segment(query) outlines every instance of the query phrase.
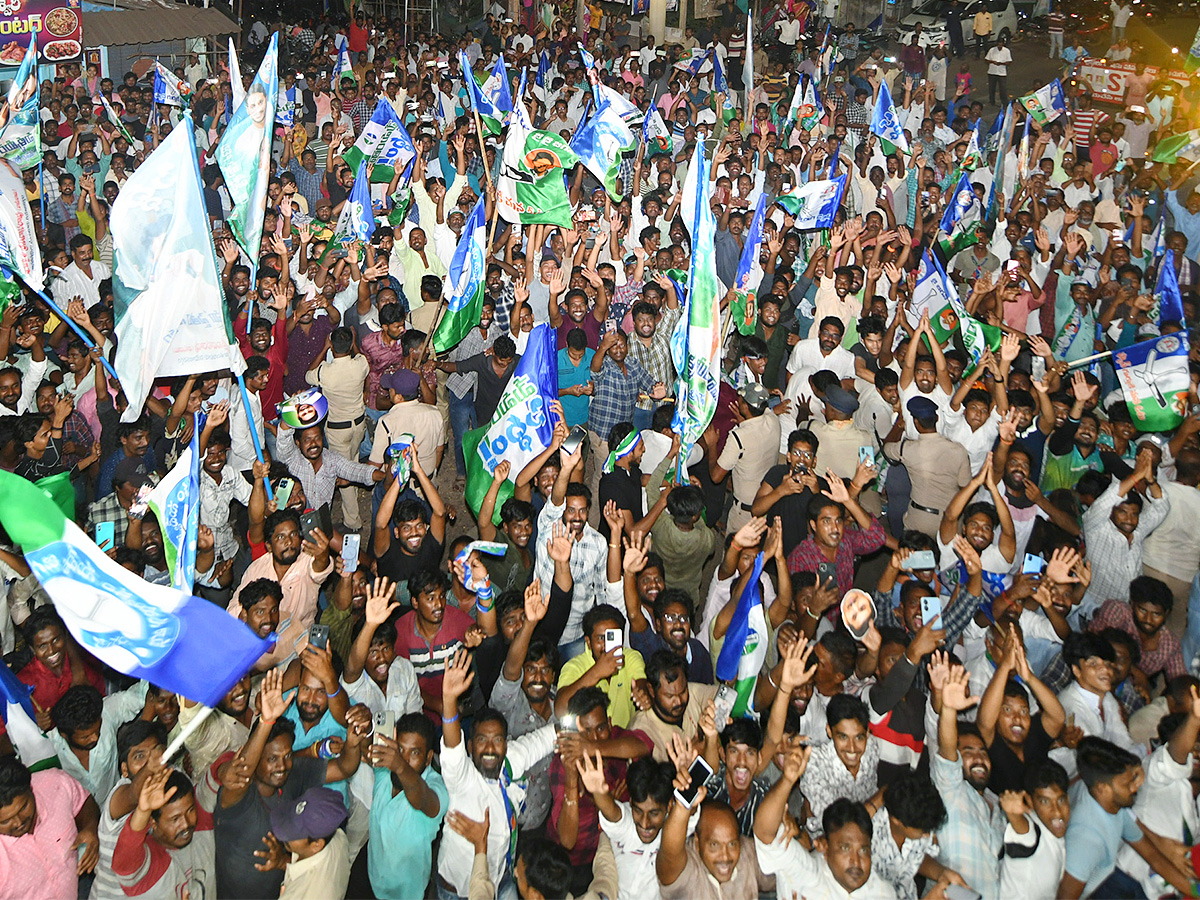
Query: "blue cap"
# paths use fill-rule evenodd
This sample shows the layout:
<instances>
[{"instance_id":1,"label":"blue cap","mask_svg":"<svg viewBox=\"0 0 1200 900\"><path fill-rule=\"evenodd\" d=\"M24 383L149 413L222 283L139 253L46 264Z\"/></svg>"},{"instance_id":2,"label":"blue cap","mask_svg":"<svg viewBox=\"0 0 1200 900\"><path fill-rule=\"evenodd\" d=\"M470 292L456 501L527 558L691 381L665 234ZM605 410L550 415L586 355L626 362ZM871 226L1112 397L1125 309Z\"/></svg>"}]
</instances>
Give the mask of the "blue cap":
<instances>
[{"instance_id":1,"label":"blue cap","mask_svg":"<svg viewBox=\"0 0 1200 900\"><path fill-rule=\"evenodd\" d=\"M306 791L293 802L279 804L270 813L271 830L281 843L304 839L329 839L346 820L348 816L345 802L338 792L327 787L314 787Z\"/></svg>"},{"instance_id":2,"label":"blue cap","mask_svg":"<svg viewBox=\"0 0 1200 900\"><path fill-rule=\"evenodd\" d=\"M936 419L938 415L938 407L933 401L925 397L912 397L907 404L907 409L914 419L925 420Z\"/></svg>"}]
</instances>

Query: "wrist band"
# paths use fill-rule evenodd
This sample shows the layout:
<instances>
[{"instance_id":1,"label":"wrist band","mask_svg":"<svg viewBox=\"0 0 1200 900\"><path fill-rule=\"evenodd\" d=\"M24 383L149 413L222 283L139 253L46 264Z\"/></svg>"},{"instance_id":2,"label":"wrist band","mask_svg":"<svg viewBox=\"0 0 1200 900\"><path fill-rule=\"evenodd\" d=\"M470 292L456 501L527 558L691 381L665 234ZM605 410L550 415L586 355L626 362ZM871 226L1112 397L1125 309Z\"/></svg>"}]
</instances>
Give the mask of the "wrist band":
<instances>
[{"instance_id":1,"label":"wrist band","mask_svg":"<svg viewBox=\"0 0 1200 900\"><path fill-rule=\"evenodd\" d=\"M341 685L339 684L337 689L332 693L326 692L327 699L331 699L341 693L342 689Z\"/></svg>"},{"instance_id":2,"label":"wrist band","mask_svg":"<svg viewBox=\"0 0 1200 900\"><path fill-rule=\"evenodd\" d=\"M492 610L494 605L489 605L485 607L480 605L481 604L477 601L474 608L480 613L487 613Z\"/></svg>"},{"instance_id":3,"label":"wrist band","mask_svg":"<svg viewBox=\"0 0 1200 900\"><path fill-rule=\"evenodd\" d=\"M273 719L269 720L260 718L260 723L269 727L274 725L277 719Z\"/></svg>"},{"instance_id":4,"label":"wrist band","mask_svg":"<svg viewBox=\"0 0 1200 900\"><path fill-rule=\"evenodd\" d=\"M326 738L317 744L317 754L319 759L324 760L328 760L333 759L335 755L331 750L331 738Z\"/></svg>"},{"instance_id":5,"label":"wrist band","mask_svg":"<svg viewBox=\"0 0 1200 900\"><path fill-rule=\"evenodd\" d=\"M450 724L459 720L459 714L456 713L452 718L446 718L445 716L441 716L443 724Z\"/></svg>"},{"instance_id":6,"label":"wrist band","mask_svg":"<svg viewBox=\"0 0 1200 900\"><path fill-rule=\"evenodd\" d=\"M813 613L807 606L805 609L805 613L814 620L820 621L820 616Z\"/></svg>"}]
</instances>

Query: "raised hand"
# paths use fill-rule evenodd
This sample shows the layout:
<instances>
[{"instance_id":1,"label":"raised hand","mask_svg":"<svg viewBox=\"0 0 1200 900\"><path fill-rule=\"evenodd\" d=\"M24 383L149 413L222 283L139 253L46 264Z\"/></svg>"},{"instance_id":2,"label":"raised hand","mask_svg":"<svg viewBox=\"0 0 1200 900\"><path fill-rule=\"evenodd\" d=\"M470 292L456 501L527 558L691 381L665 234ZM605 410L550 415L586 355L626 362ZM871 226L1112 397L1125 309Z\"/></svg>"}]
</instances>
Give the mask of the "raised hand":
<instances>
[{"instance_id":1,"label":"raised hand","mask_svg":"<svg viewBox=\"0 0 1200 900\"><path fill-rule=\"evenodd\" d=\"M548 609L548 598L544 597L541 588L541 581L535 577L525 590L524 597L524 610L527 624L534 624L541 621L545 616Z\"/></svg>"},{"instance_id":2,"label":"raised hand","mask_svg":"<svg viewBox=\"0 0 1200 900\"><path fill-rule=\"evenodd\" d=\"M949 672L942 690L942 699L943 709L948 708L956 713L966 710L979 702L979 698L971 696L969 690L969 677L965 669L959 666L954 666Z\"/></svg>"},{"instance_id":3,"label":"raised hand","mask_svg":"<svg viewBox=\"0 0 1200 900\"><path fill-rule=\"evenodd\" d=\"M265 675L261 685L259 694L260 714L264 722L273 722L279 718L291 703L295 696L294 692L285 699L283 695L283 675L280 669L276 668L268 671Z\"/></svg>"},{"instance_id":4,"label":"raised hand","mask_svg":"<svg viewBox=\"0 0 1200 900\"><path fill-rule=\"evenodd\" d=\"M810 680L815 676L817 666L815 662L809 667L809 661L815 650L816 644L798 640L781 649L781 655L783 659L783 666L780 678L780 690L789 693Z\"/></svg>"},{"instance_id":5,"label":"raised hand","mask_svg":"<svg viewBox=\"0 0 1200 900\"><path fill-rule=\"evenodd\" d=\"M551 534L546 545L548 554L553 561L560 562L569 562L574 543L573 534L561 520L554 523Z\"/></svg>"},{"instance_id":6,"label":"raised hand","mask_svg":"<svg viewBox=\"0 0 1200 900\"><path fill-rule=\"evenodd\" d=\"M367 595L365 606L365 617L367 623L376 626L383 624L401 604L392 601L395 594L396 585L389 582L388 577L376 578Z\"/></svg>"},{"instance_id":7,"label":"raised hand","mask_svg":"<svg viewBox=\"0 0 1200 900\"><path fill-rule=\"evenodd\" d=\"M735 533L733 540L733 544L742 549L747 549L758 545L767 529L765 517L754 517Z\"/></svg>"},{"instance_id":8,"label":"raised hand","mask_svg":"<svg viewBox=\"0 0 1200 900\"><path fill-rule=\"evenodd\" d=\"M466 692L474 680L474 674L471 670L472 655L464 649L459 649L453 657L447 659L442 689L443 697L456 699Z\"/></svg>"},{"instance_id":9,"label":"raised hand","mask_svg":"<svg viewBox=\"0 0 1200 900\"><path fill-rule=\"evenodd\" d=\"M582 753L575 764L580 776L581 783L585 790L593 794L604 794L609 793L609 786L606 780L603 764L603 759L599 751L595 751L595 761L591 759L587 753Z\"/></svg>"}]
</instances>

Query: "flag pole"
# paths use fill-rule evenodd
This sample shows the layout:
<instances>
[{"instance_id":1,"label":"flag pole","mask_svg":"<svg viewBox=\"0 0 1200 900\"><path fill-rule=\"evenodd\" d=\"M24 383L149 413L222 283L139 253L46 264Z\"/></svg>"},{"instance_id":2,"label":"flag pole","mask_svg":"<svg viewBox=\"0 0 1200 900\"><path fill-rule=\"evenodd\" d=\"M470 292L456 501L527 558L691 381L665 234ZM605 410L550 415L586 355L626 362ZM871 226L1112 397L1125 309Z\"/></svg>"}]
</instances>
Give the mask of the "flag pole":
<instances>
[{"instance_id":1,"label":"flag pole","mask_svg":"<svg viewBox=\"0 0 1200 900\"><path fill-rule=\"evenodd\" d=\"M1074 369L1112 356L1113 351L1103 351L1068 363L1068 370Z\"/></svg>"},{"instance_id":2,"label":"flag pole","mask_svg":"<svg viewBox=\"0 0 1200 900\"><path fill-rule=\"evenodd\" d=\"M240 391L244 413L246 417L257 461L262 464L264 460L261 443L251 414L249 398L242 374L238 373L235 377ZM267 476L264 480L264 485L268 500L273 501L275 496L270 484L270 480Z\"/></svg>"},{"instance_id":3,"label":"flag pole","mask_svg":"<svg viewBox=\"0 0 1200 900\"><path fill-rule=\"evenodd\" d=\"M491 170L487 163L486 156L486 150L482 131L481 120L478 111L472 102L472 112L476 130L481 156L481 160L484 166L487 184L489 189L494 188ZM472 73L468 72L466 77L473 77Z\"/></svg>"},{"instance_id":4,"label":"flag pole","mask_svg":"<svg viewBox=\"0 0 1200 900\"><path fill-rule=\"evenodd\" d=\"M199 728L215 711L214 707L205 706L180 732L178 736L170 743L163 753L161 761L164 765L182 748L186 740L194 734Z\"/></svg>"},{"instance_id":5,"label":"flag pole","mask_svg":"<svg viewBox=\"0 0 1200 900\"><path fill-rule=\"evenodd\" d=\"M52 312L73 330L89 350L98 348L91 336L76 323L46 294L32 285L21 272L14 273L24 282L26 286L45 302ZM114 380L119 384L120 380L115 370L102 352L99 356L100 362Z\"/></svg>"},{"instance_id":6,"label":"flag pole","mask_svg":"<svg viewBox=\"0 0 1200 900\"><path fill-rule=\"evenodd\" d=\"M44 184L44 172L43 159L39 155L38 171L39 193L40 217L40 225L42 233L42 239L45 240L46 231L45 226L45 207Z\"/></svg>"},{"instance_id":7,"label":"flag pole","mask_svg":"<svg viewBox=\"0 0 1200 900\"><path fill-rule=\"evenodd\" d=\"M430 330L426 335L422 345L418 358L424 363L433 337L448 306L447 299L444 291L440 299L432 321Z\"/></svg>"}]
</instances>

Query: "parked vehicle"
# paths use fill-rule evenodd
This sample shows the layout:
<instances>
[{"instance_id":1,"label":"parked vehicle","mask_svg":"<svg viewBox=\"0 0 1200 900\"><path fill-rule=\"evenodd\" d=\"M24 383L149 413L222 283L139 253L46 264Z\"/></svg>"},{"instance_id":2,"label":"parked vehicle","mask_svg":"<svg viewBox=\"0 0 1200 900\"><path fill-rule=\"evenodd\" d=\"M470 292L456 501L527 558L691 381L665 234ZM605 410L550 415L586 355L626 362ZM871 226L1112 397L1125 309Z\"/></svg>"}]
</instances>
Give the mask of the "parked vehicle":
<instances>
[{"instance_id":1,"label":"parked vehicle","mask_svg":"<svg viewBox=\"0 0 1200 900\"><path fill-rule=\"evenodd\" d=\"M918 23L922 26L919 42L920 47L927 48L950 43L944 15L950 4L949 0L928 0L914 8L912 12L900 20L897 40L903 45L910 44ZM971 43L974 38L973 18L985 3L993 18L992 38L1003 37L1009 40L1018 32L1018 17L1016 7L1011 0L975 0L965 5L962 16L962 30L965 43Z\"/></svg>"}]
</instances>

